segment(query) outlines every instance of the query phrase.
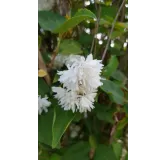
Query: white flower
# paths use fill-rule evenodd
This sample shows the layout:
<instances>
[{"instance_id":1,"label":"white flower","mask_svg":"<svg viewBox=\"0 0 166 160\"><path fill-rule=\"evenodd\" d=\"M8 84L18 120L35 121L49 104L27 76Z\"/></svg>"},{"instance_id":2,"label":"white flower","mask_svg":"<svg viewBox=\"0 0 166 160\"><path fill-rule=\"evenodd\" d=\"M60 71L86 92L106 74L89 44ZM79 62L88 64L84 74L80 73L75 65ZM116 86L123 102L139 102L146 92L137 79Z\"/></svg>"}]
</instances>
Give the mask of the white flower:
<instances>
[{"instance_id":1,"label":"white flower","mask_svg":"<svg viewBox=\"0 0 166 160\"><path fill-rule=\"evenodd\" d=\"M96 95L95 91L94 93L86 93L85 95L81 95L76 91L67 91L66 89L59 87L52 87L52 91L56 93L57 93L54 97L58 99L59 101L59 103L64 110L72 110L73 112L78 111L81 113L83 112L92 111L90 110L94 108L94 106L93 106L95 95L96 97Z\"/></svg>"},{"instance_id":2,"label":"white flower","mask_svg":"<svg viewBox=\"0 0 166 160\"><path fill-rule=\"evenodd\" d=\"M92 54L90 54L86 59L83 57L76 59L71 65L67 64L68 70L58 72L58 73L60 76L60 77L59 81L69 90L78 90L80 86L81 87L87 88L90 90L96 89L97 88L102 85L100 74L103 67L103 65L100 60L93 60Z\"/></svg>"},{"instance_id":3,"label":"white flower","mask_svg":"<svg viewBox=\"0 0 166 160\"><path fill-rule=\"evenodd\" d=\"M60 75L59 81L63 84L63 88L59 87L52 87L52 91L56 93L54 97L58 99L61 106L65 110L72 110L73 112L77 111L87 113L85 112L90 111L95 107L93 106L95 95L96 97L97 88L102 85L101 79L102 79L100 75L101 74L101 70L103 67L103 65L100 60L93 60L92 54L89 54L86 59L82 56L74 55L69 56L66 61L65 64L67 66L68 70L60 71L59 70L58 75Z\"/></svg>"},{"instance_id":4,"label":"white flower","mask_svg":"<svg viewBox=\"0 0 166 160\"><path fill-rule=\"evenodd\" d=\"M38 112L40 116L43 110L46 112L48 112L48 109L47 109L51 104L52 103L47 100L49 98L46 96L43 98L40 97L42 96L38 96Z\"/></svg>"}]
</instances>

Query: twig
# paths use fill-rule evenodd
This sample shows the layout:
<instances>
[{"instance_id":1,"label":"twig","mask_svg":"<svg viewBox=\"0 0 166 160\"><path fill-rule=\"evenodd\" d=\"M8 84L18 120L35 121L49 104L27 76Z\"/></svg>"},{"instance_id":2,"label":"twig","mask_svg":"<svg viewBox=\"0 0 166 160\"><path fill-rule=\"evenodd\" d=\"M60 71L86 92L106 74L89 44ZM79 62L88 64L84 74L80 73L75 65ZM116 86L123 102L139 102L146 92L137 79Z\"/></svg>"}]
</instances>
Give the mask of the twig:
<instances>
[{"instance_id":1,"label":"twig","mask_svg":"<svg viewBox=\"0 0 166 160\"><path fill-rule=\"evenodd\" d=\"M100 4L98 8L96 2L95 3L95 7L97 11L97 19L95 27L94 38L93 39L91 48L90 53L92 53L94 47L95 41L95 35L97 34L99 26L100 18L101 9ZM96 54L96 51L93 53ZM94 54L94 56L95 56L95 55Z\"/></svg>"},{"instance_id":2,"label":"twig","mask_svg":"<svg viewBox=\"0 0 166 160\"><path fill-rule=\"evenodd\" d=\"M60 34L59 36L58 43L56 48L54 52L53 53L51 61L49 65L50 68L52 68L55 58L59 50L60 43L61 39Z\"/></svg>"},{"instance_id":3,"label":"twig","mask_svg":"<svg viewBox=\"0 0 166 160\"><path fill-rule=\"evenodd\" d=\"M104 51L102 57L102 61L103 61L106 55L111 39L111 36L114 29L115 24L118 18L120 12L122 8L125 3L126 0L123 0L123 1L118 11L114 20L112 24L112 29L111 27L110 33L108 37L108 40Z\"/></svg>"},{"instance_id":4,"label":"twig","mask_svg":"<svg viewBox=\"0 0 166 160\"><path fill-rule=\"evenodd\" d=\"M40 51L38 51L38 61L39 69L43 69L46 73L47 71L47 74L44 78L46 81L49 86L51 84L51 80L49 74L48 74L46 66L43 59Z\"/></svg>"}]
</instances>

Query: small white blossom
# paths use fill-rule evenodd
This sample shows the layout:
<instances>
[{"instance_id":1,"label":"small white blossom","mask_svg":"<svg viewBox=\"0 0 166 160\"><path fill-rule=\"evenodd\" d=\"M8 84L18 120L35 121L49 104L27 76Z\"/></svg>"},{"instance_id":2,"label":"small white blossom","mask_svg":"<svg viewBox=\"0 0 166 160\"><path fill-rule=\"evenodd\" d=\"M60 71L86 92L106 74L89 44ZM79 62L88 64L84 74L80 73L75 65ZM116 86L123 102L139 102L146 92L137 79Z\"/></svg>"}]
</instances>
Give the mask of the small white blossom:
<instances>
[{"instance_id":1,"label":"small white blossom","mask_svg":"<svg viewBox=\"0 0 166 160\"><path fill-rule=\"evenodd\" d=\"M46 112L48 112L48 109L47 109L51 104L52 103L47 100L49 98L46 96L43 98L40 97L42 96L38 96L38 112L40 116L43 110Z\"/></svg>"}]
</instances>

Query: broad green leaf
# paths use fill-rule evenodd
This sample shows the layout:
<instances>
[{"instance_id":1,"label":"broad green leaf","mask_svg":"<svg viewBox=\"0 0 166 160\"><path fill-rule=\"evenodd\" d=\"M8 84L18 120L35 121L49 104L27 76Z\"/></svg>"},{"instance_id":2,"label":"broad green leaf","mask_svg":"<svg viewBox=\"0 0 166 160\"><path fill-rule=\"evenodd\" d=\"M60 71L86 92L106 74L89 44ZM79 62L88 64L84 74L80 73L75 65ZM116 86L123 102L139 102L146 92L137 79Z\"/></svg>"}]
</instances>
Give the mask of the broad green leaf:
<instances>
[{"instance_id":1,"label":"broad green leaf","mask_svg":"<svg viewBox=\"0 0 166 160\"><path fill-rule=\"evenodd\" d=\"M49 160L61 160L61 156L55 153L53 153L50 158Z\"/></svg>"},{"instance_id":2,"label":"broad green leaf","mask_svg":"<svg viewBox=\"0 0 166 160\"><path fill-rule=\"evenodd\" d=\"M61 54L69 55L70 54L81 54L82 53L81 46L77 41L67 39L65 40L64 40L60 43L59 52Z\"/></svg>"},{"instance_id":3,"label":"broad green leaf","mask_svg":"<svg viewBox=\"0 0 166 160\"><path fill-rule=\"evenodd\" d=\"M62 16L58 14L51 11L39 11L38 14L38 23L40 24L41 28L45 30L53 32L52 31L58 28L64 23L66 19Z\"/></svg>"},{"instance_id":4,"label":"broad green leaf","mask_svg":"<svg viewBox=\"0 0 166 160\"><path fill-rule=\"evenodd\" d=\"M111 34L111 39L114 39L121 36L123 33L124 32L118 31L113 31L112 36Z\"/></svg>"},{"instance_id":5,"label":"broad green leaf","mask_svg":"<svg viewBox=\"0 0 166 160\"><path fill-rule=\"evenodd\" d=\"M104 68L103 72L103 76L106 76L104 77L109 78L113 72L117 69L119 63L117 57L115 56L111 56L110 61L109 59L108 65Z\"/></svg>"},{"instance_id":6,"label":"broad green leaf","mask_svg":"<svg viewBox=\"0 0 166 160\"><path fill-rule=\"evenodd\" d=\"M55 108L51 107L50 107L47 113L42 113L42 114L38 116L38 138L39 142L43 143L50 146L52 145L52 124L54 123L55 119L56 118L54 118L56 114L55 112Z\"/></svg>"},{"instance_id":7,"label":"broad green leaf","mask_svg":"<svg viewBox=\"0 0 166 160\"><path fill-rule=\"evenodd\" d=\"M71 18L66 21L58 28L54 30L54 33L63 33L74 27L80 23L81 22L90 18L94 19L95 18L96 18L95 14L90 11L91 10L85 9L79 9L77 13Z\"/></svg>"},{"instance_id":8,"label":"broad green leaf","mask_svg":"<svg viewBox=\"0 0 166 160\"><path fill-rule=\"evenodd\" d=\"M120 159L122 152L122 145L123 144L119 143L116 142L112 144L113 149L117 159L118 160Z\"/></svg>"},{"instance_id":9,"label":"broad green leaf","mask_svg":"<svg viewBox=\"0 0 166 160\"><path fill-rule=\"evenodd\" d=\"M43 114L39 116L38 124L39 130L38 128L39 138L39 142L43 143L52 147L53 148L57 147L57 146L59 143L62 136L70 123L74 117L74 114L70 111L65 111L58 105L57 104L56 100L53 99L52 101L51 99L52 105L49 110L48 113L41 113Z\"/></svg>"},{"instance_id":10,"label":"broad green leaf","mask_svg":"<svg viewBox=\"0 0 166 160\"><path fill-rule=\"evenodd\" d=\"M77 142L77 143L69 147L68 150L67 150L62 158L62 160L89 160L89 156L90 146L88 142Z\"/></svg>"},{"instance_id":11,"label":"broad green leaf","mask_svg":"<svg viewBox=\"0 0 166 160\"><path fill-rule=\"evenodd\" d=\"M49 87L45 81L44 82L43 78L38 78L38 94L42 96L46 96L44 95L49 92Z\"/></svg>"},{"instance_id":12,"label":"broad green leaf","mask_svg":"<svg viewBox=\"0 0 166 160\"><path fill-rule=\"evenodd\" d=\"M58 144L62 136L71 122L74 118L75 114L72 113L72 111L66 111L56 104L56 102L53 102L53 107L55 104L56 116L56 120L54 122L52 126L52 135L53 135L52 139L53 137L52 142L52 148L55 148Z\"/></svg>"},{"instance_id":13,"label":"broad green leaf","mask_svg":"<svg viewBox=\"0 0 166 160\"><path fill-rule=\"evenodd\" d=\"M104 79L103 84L100 88L105 92L111 95L109 96L112 96L113 100L118 104L123 104L124 102L124 94L120 87L116 84L113 82L109 80L105 80Z\"/></svg>"},{"instance_id":14,"label":"broad green leaf","mask_svg":"<svg viewBox=\"0 0 166 160\"><path fill-rule=\"evenodd\" d=\"M126 77L120 70L117 70L113 72L111 76L112 77L117 80L123 82L125 82L127 78Z\"/></svg>"},{"instance_id":15,"label":"broad green leaf","mask_svg":"<svg viewBox=\"0 0 166 160\"><path fill-rule=\"evenodd\" d=\"M97 148L95 153L94 160L118 160L116 157L116 156L111 146L107 146L103 144L100 144Z\"/></svg>"},{"instance_id":16,"label":"broad green leaf","mask_svg":"<svg viewBox=\"0 0 166 160\"><path fill-rule=\"evenodd\" d=\"M106 21L108 17L114 19L117 13L118 8L114 6L102 6L101 9L101 18L106 19Z\"/></svg>"}]
</instances>

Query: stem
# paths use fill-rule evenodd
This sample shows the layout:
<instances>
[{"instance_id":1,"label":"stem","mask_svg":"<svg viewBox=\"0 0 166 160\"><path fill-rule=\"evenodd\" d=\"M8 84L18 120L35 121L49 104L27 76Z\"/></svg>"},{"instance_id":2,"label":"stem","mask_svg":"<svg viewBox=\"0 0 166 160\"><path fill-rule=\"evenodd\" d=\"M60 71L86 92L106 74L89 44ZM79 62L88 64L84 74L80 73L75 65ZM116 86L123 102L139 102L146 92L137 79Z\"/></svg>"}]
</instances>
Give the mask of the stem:
<instances>
[{"instance_id":1,"label":"stem","mask_svg":"<svg viewBox=\"0 0 166 160\"><path fill-rule=\"evenodd\" d=\"M114 20L112 24L112 29L111 27L110 33L108 37L108 40L104 51L102 57L102 61L103 61L105 57L110 43L113 30L114 30L114 27L119 15L122 8L125 3L126 0L123 0L123 1L118 11Z\"/></svg>"},{"instance_id":2,"label":"stem","mask_svg":"<svg viewBox=\"0 0 166 160\"><path fill-rule=\"evenodd\" d=\"M97 11L97 19L95 27L94 38L93 39L91 48L90 53L92 53L95 43L96 43L95 36L97 34L99 26L100 17L101 9L100 4L98 8L97 5L95 1L95 7ZM96 46L95 49L94 56L95 58L96 52Z\"/></svg>"},{"instance_id":3,"label":"stem","mask_svg":"<svg viewBox=\"0 0 166 160\"><path fill-rule=\"evenodd\" d=\"M47 74L44 78L49 86L51 84L51 80L49 74L48 75L47 69L42 56L40 51L38 51L38 61L39 69L43 69L46 73L47 72Z\"/></svg>"},{"instance_id":4,"label":"stem","mask_svg":"<svg viewBox=\"0 0 166 160\"><path fill-rule=\"evenodd\" d=\"M52 59L50 65L49 64L50 68L52 68L55 58L59 50L59 48L61 40L61 36L59 36L58 43L56 48L54 52L53 53Z\"/></svg>"}]
</instances>

